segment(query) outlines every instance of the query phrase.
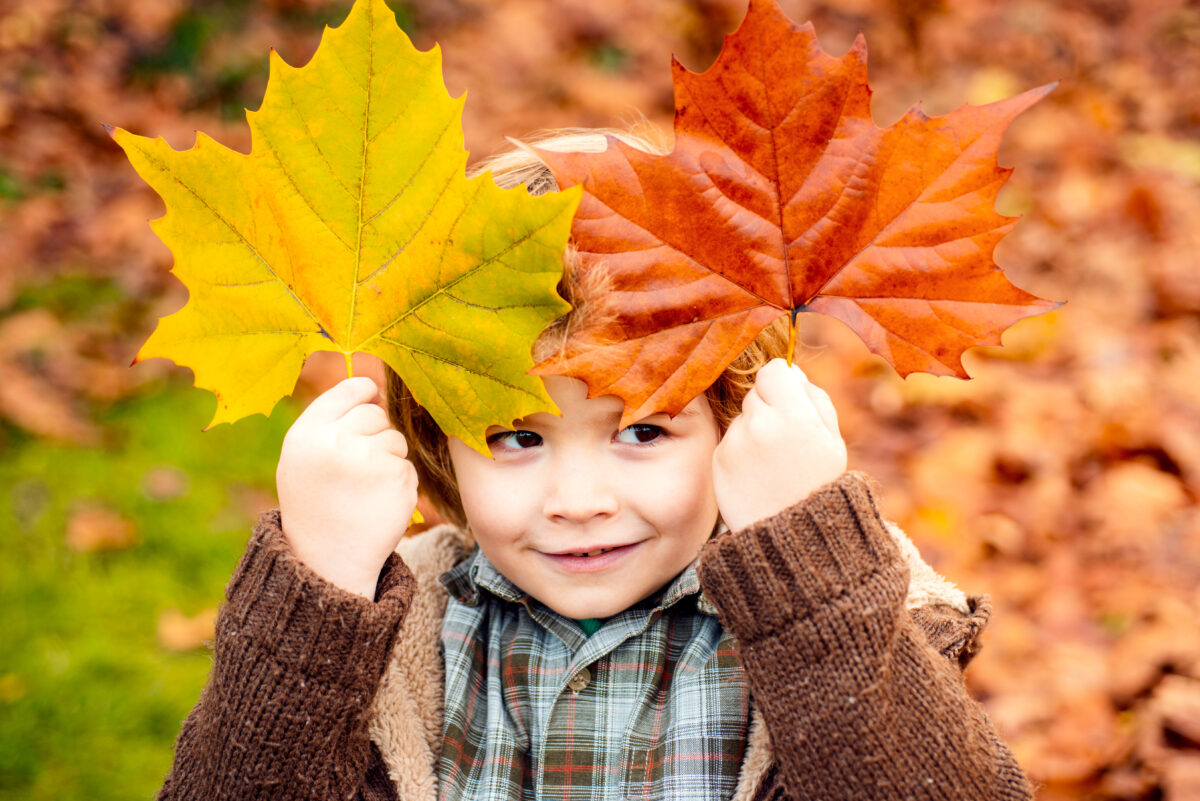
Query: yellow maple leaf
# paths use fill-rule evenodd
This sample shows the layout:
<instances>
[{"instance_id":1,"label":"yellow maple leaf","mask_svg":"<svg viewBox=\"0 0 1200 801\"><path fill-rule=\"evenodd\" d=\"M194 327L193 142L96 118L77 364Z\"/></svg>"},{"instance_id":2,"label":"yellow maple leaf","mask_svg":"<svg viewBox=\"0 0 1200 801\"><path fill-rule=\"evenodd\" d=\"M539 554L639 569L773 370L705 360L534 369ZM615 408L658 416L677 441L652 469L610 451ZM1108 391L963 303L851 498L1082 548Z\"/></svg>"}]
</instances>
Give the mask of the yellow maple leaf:
<instances>
[{"instance_id":1,"label":"yellow maple leaf","mask_svg":"<svg viewBox=\"0 0 1200 801\"><path fill-rule=\"evenodd\" d=\"M163 141L109 129L138 172L163 198L168 212L152 226L176 257L173 271L190 290L188 304L162 320L136 359L164 356L195 371L195 383L219 396L214 424L269 410L293 388L307 354L321 350L345 353L373 352L394 369L443 430L486 453L485 430L540 411L556 411L539 378L529 376L531 344L545 325L569 309L555 291L579 190L533 197L522 188L500 190L488 174L466 180L461 118L464 97L451 99L442 80L439 49L417 52L382 0L357 0L343 26L327 30L313 59L300 69L289 66L272 50L270 77L261 109L247 114L253 142L249 155L228 149L201 133L189 150L176 151Z\"/></svg>"}]
</instances>

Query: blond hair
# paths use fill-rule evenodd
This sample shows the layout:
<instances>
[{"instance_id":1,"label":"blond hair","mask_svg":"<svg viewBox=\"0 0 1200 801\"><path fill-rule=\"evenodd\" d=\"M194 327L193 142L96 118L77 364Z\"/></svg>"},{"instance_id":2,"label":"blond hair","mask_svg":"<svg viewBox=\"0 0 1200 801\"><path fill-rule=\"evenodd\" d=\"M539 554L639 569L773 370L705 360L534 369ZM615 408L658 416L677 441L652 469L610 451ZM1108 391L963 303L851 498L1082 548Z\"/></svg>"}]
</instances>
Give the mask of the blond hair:
<instances>
[{"instance_id":1,"label":"blond hair","mask_svg":"<svg viewBox=\"0 0 1200 801\"><path fill-rule=\"evenodd\" d=\"M513 147L479 163L468 173L473 176L490 170L497 185L506 189L524 184L531 196L559 190L550 170L536 155L531 147L560 152L598 153L608 148L608 135L645 152L656 154L668 152L659 135L647 125L639 125L629 130L605 129L563 129L538 133L523 143L513 140ZM391 422L408 440L409 457L416 469L421 490L446 519L460 526L467 525L445 435L412 394L397 373L386 367L386 407ZM743 399L752 386L756 371L771 359L785 355L788 341L787 315L766 327L704 393L722 433L740 412ZM602 273L580 276L572 247L564 255L564 276L559 285L559 293L572 304L573 310L546 327L532 349L539 362L563 347L573 327L591 314L589 300L604 292L605 279Z\"/></svg>"}]
</instances>

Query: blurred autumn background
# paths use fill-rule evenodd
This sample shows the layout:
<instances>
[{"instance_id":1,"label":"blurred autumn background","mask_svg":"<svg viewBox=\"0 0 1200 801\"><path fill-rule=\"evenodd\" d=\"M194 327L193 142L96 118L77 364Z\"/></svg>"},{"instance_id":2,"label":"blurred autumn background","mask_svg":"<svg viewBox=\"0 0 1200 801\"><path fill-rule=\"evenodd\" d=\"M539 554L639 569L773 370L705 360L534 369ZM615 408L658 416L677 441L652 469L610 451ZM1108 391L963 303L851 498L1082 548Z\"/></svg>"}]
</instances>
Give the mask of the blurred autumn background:
<instances>
[{"instance_id":1,"label":"blurred autumn background","mask_svg":"<svg viewBox=\"0 0 1200 801\"><path fill-rule=\"evenodd\" d=\"M882 480L887 514L909 530L931 562L970 592L992 593L996 616L967 680L1047 799L1200 799L1200 77L1200 5L1186 0L782 0L794 21L812 20L827 51L840 55L861 30L869 42L876 122L888 125L915 101L933 115L1058 80L1058 90L1014 123L1000 157L1017 170L998 205L1024 218L996 255L1016 284L1067 306L1018 325L1005 336L1006 347L969 353L973 381L897 376L836 322L808 319L804 366L837 402L853 465ZM169 273L172 257L146 224L163 210L101 127L107 122L187 148L198 128L243 151L250 144L242 110L261 101L271 46L293 65L309 59L324 25L344 19L345 0L0 0L0 643L0 799L150 798L170 763L173 738L205 679L214 611L258 511L273 505L273 468L283 434L305 401L340 378L341 358L311 360L299 391L273 413L203 432L216 400L190 385L190 373L159 359L128 367L158 317L181 307L187 292ZM469 87L464 136L474 159L504 146L504 137L556 126L620 125L640 112L669 131L672 108L668 58L703 70L744 14L746 0L390 0L398 21L422 48L441 43L448 87L456 95Z\"/></svg>"}]
</instances>

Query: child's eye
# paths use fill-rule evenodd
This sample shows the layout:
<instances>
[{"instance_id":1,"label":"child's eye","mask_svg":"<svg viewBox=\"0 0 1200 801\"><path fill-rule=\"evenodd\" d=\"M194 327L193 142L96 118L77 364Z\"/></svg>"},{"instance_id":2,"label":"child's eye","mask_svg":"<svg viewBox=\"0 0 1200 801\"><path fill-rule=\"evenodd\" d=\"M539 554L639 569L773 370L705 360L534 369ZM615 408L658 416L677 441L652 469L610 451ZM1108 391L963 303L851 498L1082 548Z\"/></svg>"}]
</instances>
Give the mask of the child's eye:
<instances>
[{"instance_id":1,"label":"child's eye","mask_svg":"<svg viewBox=\"0 0 1200 801\"><path fill-rule=\"evenodd\" d=\"M620 430L616 436L616 440L628 444L647 444L660 438L665 432L660 426L649 424L640 423L632 425Z\"/></svg>"},{"instance_id":2,"label":"child's eye","mask_svg":"<svg viewBox=\"0 0 1200 801\"><path fill-rule=\"evenodd\" d=\"M535 447L542 444L541 436L531 431L525 430L515 430L495 433L487 437L486 441L489 447L499 447L503 449L520 450Z\"/></svg>"}]
</instances>

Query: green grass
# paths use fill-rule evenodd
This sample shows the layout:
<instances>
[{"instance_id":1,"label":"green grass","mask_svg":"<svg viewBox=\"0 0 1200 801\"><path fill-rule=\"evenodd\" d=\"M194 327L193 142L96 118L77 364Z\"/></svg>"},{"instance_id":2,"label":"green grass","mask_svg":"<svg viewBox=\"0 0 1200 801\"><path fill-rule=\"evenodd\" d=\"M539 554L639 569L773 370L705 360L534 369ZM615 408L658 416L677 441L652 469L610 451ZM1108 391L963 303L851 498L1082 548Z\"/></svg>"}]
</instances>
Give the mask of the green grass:
<instances>
[{"instance_id":1,"label":"green grass","mask_svg":"<svg viewBox=\"0 0 1200 801\"><path fill-rule=\"evenodd\" d=\"M103 801L152 798L170 765L172 745L182 720L196 700L211 665L210 650L171 653L156 642L156 622L161 611L175 607L190 615L216 605L249 535L252 520L244 498L251 491L272 493L274 470L282 438L296 411L280 407L269 421L259 416L202 433L216 403L212 395L174 382L114 408L104 420L107 446L88 450L10 435L0 465L0 706L0 799ZM89 503L102 504L136 523L140 541L128 549L81 553L66 547L63 534L72 510ZM147 476L166 469L185 478L177 495L158 499L146 487Z\"/></svg>"}]
</instances>

